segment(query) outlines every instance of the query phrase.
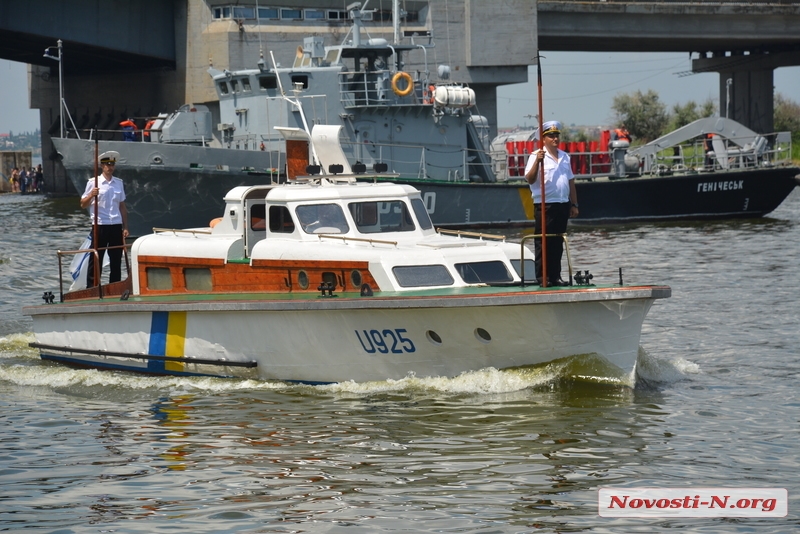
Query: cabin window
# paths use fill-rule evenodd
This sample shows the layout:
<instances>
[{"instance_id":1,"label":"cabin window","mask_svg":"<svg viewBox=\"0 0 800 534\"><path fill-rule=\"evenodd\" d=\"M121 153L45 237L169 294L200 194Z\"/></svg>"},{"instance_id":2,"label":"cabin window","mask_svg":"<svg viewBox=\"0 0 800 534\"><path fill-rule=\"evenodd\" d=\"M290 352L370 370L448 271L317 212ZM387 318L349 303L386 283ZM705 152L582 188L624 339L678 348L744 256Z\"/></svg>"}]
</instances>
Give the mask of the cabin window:
<instances>
[{"instance_id":1,"label":"cabin window","mask_svg":"<svg viewBox=\"0 0 800 534\"><path fill-rule=\"evenodd\" d=\"M301 226L306 233L313 234L335 234L346 233L350 230L342 208L337 204L314 204L312 205L303 205L296 208L295 212Z\"/></svg>"},{"instance_id":2,"label":"cabin window","mask_svg":"<svg viewBox=\"0 0 800 534\"><path fill-rule=\"evenodd\" d=\"M292 75L291 78L293 87L297 87L297 84L302 84L302 89L307 89L309 84L309 77L306 75ZM310 57L309 60L310 62Z\"/></svg>"},{"instance_id":3,"label":"cabin window","mask_svg":"<svg viewBox=\"0 0 800 534\"><path fill-rule=\"evenodd\" d=\"M250 226L251 230L264 232L266 229L266 208L264 204L253 204L250 208Z\"/></svg>"},{"instance_id":4,"label":"cabin window","mask_svg":"<svg viewBox=\"0 0 800 534\"><path fill-rule=\"evenodd\" d=\"M413 198L411 201L412 207L421 228L421 229L425 230L433 228L433 224L431 220L428 212L423 201L417 198Z\"/></svg>"},{"instance_id":5,"label":"cabin window","mask_svg":"<svg viewBox=\"0 0 800 534\"><path fill-rule=\"evenodd\" d=\"M504 263L500 261L488 261L486 262L477 262L456 264L455 266L458 273L465 283L473 284L478 283L503 283L512 281L512 277Z\"/></svg>"},{"instance_id":6,"label":"cabin window","mask_svg":"<svg viewBox=\"0 0 800 534\"><path fill-rule=\"evenodd\" d=\"M302 9L281 8L281 19L298 20L302 19Z\"/></svg>"},{"instance_id":7,"label":"cabin window","mask_svg":"<svg viewBox=\"0 0 800 534\"><path fill-rule=\"evenodd\" d=\"M448 286L453 284L454 280L447 268L443 265L415 265L413 266L396 266L392 270L398 282L401 287L419 287Z\"/></svg>"},{"instance_id":8,"label":"cabin window","mask_svg":"<svg viewBox=\"0 0 800 534\"><path fill-rule=\"evenodd\" d=\"M534 259L526 259L524 264L525 268L525 282L531 282L536 280L535 269L535 264ZM522 278L521 267L521 261L512 259L511 263L518 275Z\"/></svg>"},{"instance_id":9,"label":"cabin window","mask_svg":"<svg viewBox=\"0 0 800 534\"><path fill-rule=\"evenodd\" d=\"M248 78L242 78L241 81L243 92L251 92L251 88L250 79Z\"/></svg>"},{"instance_id":10,"label":"cabin window","mask_svg":"<svg viewBox=\"0 0 800 534\"><path fill-rule=\"evenodd\" d=\"M233 79L232 81L231 79L231 84L233 93L239 93L240 91L239 82L237 79Z\"/></svg>"},{"instance_id":11,"label":"cabin window","mask_svg":"<svg viewBox=\"0 0 800 534\"><path fill-rule=\"evenodd\" d=\"M259 7L258 10L258 15L259 19L279 19L280 17L278 8Z\"/></svg>"},{"instance_id":12,"label":"cabin window","mask_svg":"<svg viewBox=\"0 0 800 534\"><path fill-rule=\"evenodd\" d=\"M185 286L188 291L211 291L213 287L212 282L211 272L209 268L184 268L184 276Z\"/></svg>"},{"instance_id":13,"label":"cabin window","mask_svg":"<svg viewBox=\"0 0 800 534\"><path fill-rule=\"evenodd\" d=\"M295 225L291 217L290 211L284 206L270 206L269 215L269 228L270 232L281 233L293 233L295 229Z\"/></svg>"},{"instance_id":14,"label":"cabin window","mask_svg":"<svg viewBox=\"0 0 800 534\"><path fill-rule=\"evenodd\" d=\"M277 76L259 76L259 86L262 91L271 89L275 89L278 87L277 82Z\"/></svg>"},{"instance_id":15,"label":"cabin window","mask_svg":"<svg viewBox=\"0 0 800 534\"><path fill-rule=\"evenodd\" d=\"M304 9L304 16L305 20L325 20L326 16L325 10L321 9Z\"/></svg>"},{"instance_id":16,"label":"cabin window","mask_svg":"<svg viewBox=\"0 0 800 534\"><path fill-rule=\"evenodd\" d=\"M225 95L229 94L229 88L227 84L227 82L223 81L218 83L218 86L220 94Z\"/></svg>"},{"instance_id":17,"label":"cabin window","mask_svg":"<svg viewBox=\"0 0 800 534\"><path fill-rule=\"evenodd\" d=\"M171 290L173 287L172 282L171 273L169 268L153 267L146 267L147 288L151 290Z\"/></svg>"},{"instance_id":18,"label":"cabin window","mask_svg":"<svg viewBox=\"0 0 800 534\"><path fill-rule=\"evenodd\" d=\"M255 19L255 7L251 7L233 6L233 18L238 19Z\"/></svg>"},{"instance_id":19,"label":"cabin window","mask_svg":"<svg viewBox=\"0 0 800 534\"><path fill-rule=\"evenodd\" d=\"M367 202L351 203L347 206L356 222L358 231L365 234L375 233L396 232L413 231L416 227L405 203L398 201L390 201L388 202Z\"/></svg>"}]
</instances>

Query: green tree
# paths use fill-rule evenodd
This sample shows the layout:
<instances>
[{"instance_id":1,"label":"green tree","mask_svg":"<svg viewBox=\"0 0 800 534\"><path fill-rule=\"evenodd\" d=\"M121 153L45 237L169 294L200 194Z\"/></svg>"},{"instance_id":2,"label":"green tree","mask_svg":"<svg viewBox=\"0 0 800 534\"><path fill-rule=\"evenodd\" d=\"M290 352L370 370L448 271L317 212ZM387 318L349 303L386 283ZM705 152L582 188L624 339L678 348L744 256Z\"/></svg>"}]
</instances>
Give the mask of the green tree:
<instances>
[{"instance_id":1,"label":"green tree","mask_svg":"<svg viewBox=\"0 0 800 534\"><path fill-rule=\"evenodd\" d=\"M660 101L657 92L650 90L644 94L638 90L632 94L623 93L616 95L613 100L612 106L618 126L624 126L635 140L640 140L646 143L660 136L670 122L665 105Z\"/></svg>"},{"instance_id":2,"label":"green tree","mask_svg":"<svg viewBox=\"0 0 800 534\"><path fill-rule=\"evenodd\" d=\"M669 122L666 133L684 126L701 118L714 116L716 112L716 106L711 98L699 105L695 101L690 101L685 104L675 104L672 109Z\"/></svg>"},{"instance_id":3,"label":"green tree","mask_svg":"<svg viewBox=\"0 0 800 534\"><path fill-rule=\"evenodd\" d=\"M778 92L774 97L774 127L776 131L791 131L794 137L800 134L800 105L797 103L785 97Z\"/></svg>"}]
</instances>

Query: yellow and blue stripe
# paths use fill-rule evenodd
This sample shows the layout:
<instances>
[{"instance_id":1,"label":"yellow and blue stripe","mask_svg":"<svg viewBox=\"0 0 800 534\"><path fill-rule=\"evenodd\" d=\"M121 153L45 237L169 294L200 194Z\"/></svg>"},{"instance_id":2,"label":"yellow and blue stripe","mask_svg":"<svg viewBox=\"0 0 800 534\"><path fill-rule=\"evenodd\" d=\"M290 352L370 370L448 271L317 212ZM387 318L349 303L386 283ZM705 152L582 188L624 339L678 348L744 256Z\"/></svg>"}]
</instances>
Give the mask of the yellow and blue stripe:
<instances>
[{"instance_id":1,"label":"yellow and blue stripe","mask_svg":"<svg viewBox=\"0 0 800 534\"><path fill-rule=\"evenodd\" d=\"M185 356L184 352L187 318L187 312L153 312L151 322L149 345L149 354L160 356L174 356L181 357ZM185 372L185 364L181 362L148 360L148 370L154 372L162 372L179 374Z\"/></svg>"}]
</instances>

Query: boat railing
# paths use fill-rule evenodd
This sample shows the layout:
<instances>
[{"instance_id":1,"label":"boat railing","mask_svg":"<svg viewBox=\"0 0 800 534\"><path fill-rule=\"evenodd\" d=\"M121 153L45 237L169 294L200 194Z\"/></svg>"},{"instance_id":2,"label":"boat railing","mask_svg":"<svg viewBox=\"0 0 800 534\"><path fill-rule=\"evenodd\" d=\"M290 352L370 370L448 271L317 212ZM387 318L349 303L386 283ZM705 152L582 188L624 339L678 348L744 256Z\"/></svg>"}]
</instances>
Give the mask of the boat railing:
<instances>
[{"instance_id":1,"label":"boat railing","mask_svg":"<svg viewBox=\"0 0 800 534\"><path fill-rule=\"evenodd\" d=\"M502 235L492 234L488 234L476 232L458 230L454 230L441 228L436 228L437 233L442 234L450 235L454 235L460 237L464 236L477 238L481 240L486 239L490 239L504 241L506 240L506 236Z\"/></svg>"},{"instance_id":2,"label":"boat railing","mask_svg":"<svg viewBox=\"0 0 800 534\"><path fill-rule=\"evenodd\" d=\"M317 234L318 238L333 239L340 240L345 242L349 241L364 242L371 244L382 244L394 246L396 247L398 243L397 241L382 240L367 238L361 238L346 236L331 234Z\"/></svg>"},{"instance_id":3,"label":"boat railing","mask_svg":"<svg viewBox=\"0 0 800 534\"><path fill-rule=\"evenodd\" d=\"M153 227L153 233L170 233L177 234L181 233L186 234L192 234L193 236L200 235L211 235L213 231L205 229L181 229L165 228L161 228Z\"/></svg>"},{"instance_id":4,"label":"boat railing","mask_svg":"<svg viewBox=\"0 0 800 534\"><path fill-rule=\"evenodd\" d=\"M525 244L529 240L542 238L542 234L528 234L530 235L523 236L520 242L520 276L523 287L526 281L525 274L525 253L526 249ZM545 234L545 237L549 238L554 237L560 237L564 243L564 249L566 253L569 277L569 284L572 285L573 278L573 274L568 240L566 234Z\"/></svg>"},{"instance_id":5,"label":"boat railing","mask_svg":"<svg viewBox=\"0 0 800 534\"><path fill-rule=\"evenodd\" d=\"M93 273L101 273L99 251L106 251L116 249L122 249L125 261L126 271L129 278L131 273L130 261L128 251L132 245L126 244L117 246L73 250L56 250L58 262L59 278L59 288L60 302L65 302L64 279L63 265L62 260L64 256L74 256L80 254L91 254L93 263ZM98 289L98 298L103 298L104 294L100 275L96 274L94 280ZM88 290L93 288L84 288Z\"/></svg>"},{"instance_id":6,"label":"boat railing","mask_svg":"<svg viewBox=\"0 0 800 534\"><path fill-rule=\"evenodd\" d=\"M569 153L573 172L577 179L591 179L601 177L618 177L643 175L662 175L737 169L748 169L791 165L791 132L777 132L752 138L725 138L720 146L723 150L719 154L708 146L702 137L696 137L685 142L665 147L661 150L650 153L640 158L635 155L636 147L619 154L624 160L622 171L617 166L615 150L609 147L607 151L599 150L598 142L563 142L559 148ZM523 180L528 158L537 148L537 141L506 141L505 150L492 152L493 170L499 181ZM591 150L592 145L598 149Z\"/></svg>"},{"instance_id":7,"label":"boat railing","mask_svg":"<svg viewBox=\"0 0 800 534\"><path fill-rule=\"evenodd\" d=\"M414 106L424 104L433 104L424 80L411 80L408 94L399 94L394 92L392 88L392 78L397 73L387 70L370 70L368 71L347 71L339 74L340 99L344 108L363 107L382 107L403 105Z\"/></svg>"},{"instance_id":8,"label":"boat railing","mask_svg":"<svg viewBox=\"0 0 800 534\"><path fill-rule=\"evenodd\" d=\"M441 176L443 181L458 182L471 181L471 177L483 174L480 169L484 166L490 167L482 163L477 150L466 148L451 148L440 146L435 147L411 144L387 143L375 143L370 140L359 142L341 139L340 144L349 161L365 163L368 167L375 163L386 163L390 172L398 173L407 176L414 176L418 179L427 179L433 176ZM442 161L442 154L451 156L445 164L433 162ZM493 153L486 153L490 159ZM430 156L435 153L435 157Z\"/></svg>"}]
</instances>

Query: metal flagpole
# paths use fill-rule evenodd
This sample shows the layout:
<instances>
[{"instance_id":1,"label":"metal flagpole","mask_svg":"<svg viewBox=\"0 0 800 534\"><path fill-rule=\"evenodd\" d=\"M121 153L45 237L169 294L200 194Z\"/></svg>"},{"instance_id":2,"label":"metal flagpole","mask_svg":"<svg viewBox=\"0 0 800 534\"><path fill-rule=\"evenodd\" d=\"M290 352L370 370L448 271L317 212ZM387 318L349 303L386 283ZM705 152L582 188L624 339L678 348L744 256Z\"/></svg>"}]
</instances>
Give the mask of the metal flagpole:
<instances>
[{"instance_id":1,"label":"metal flagpole","mask_svg":"<svg viewBox=\"0 0 800 534\"><path fill-rule=\"evenodd\" d=\"M547 287L547 278L546 223L545 210L546 206L545 191L545 176L544 169L545 163L543 159L539 169L540 173L541 203L540 209L541 223L541 240L542 244L541 248L542 280L542 287ZM543 131L543 113L542 90L541 55L537 55L537 75L538 97L539 140L539 146L541 150L545 150L542 131Z\"/></svg>"}]
</instances>

